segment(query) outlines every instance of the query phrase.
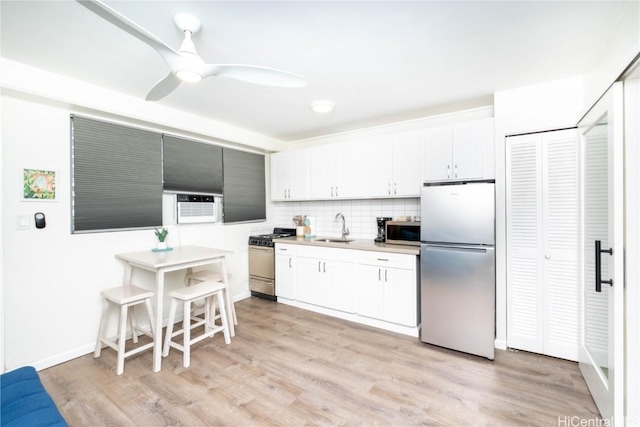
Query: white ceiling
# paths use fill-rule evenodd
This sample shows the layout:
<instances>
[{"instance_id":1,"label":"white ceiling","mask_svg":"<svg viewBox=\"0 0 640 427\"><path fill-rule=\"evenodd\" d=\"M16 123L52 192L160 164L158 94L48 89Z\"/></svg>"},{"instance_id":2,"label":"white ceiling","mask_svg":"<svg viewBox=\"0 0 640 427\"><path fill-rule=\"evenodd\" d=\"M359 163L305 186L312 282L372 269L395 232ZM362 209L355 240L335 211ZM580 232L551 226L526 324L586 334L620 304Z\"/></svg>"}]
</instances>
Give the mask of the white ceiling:
<instances>
[{"instance_id":1,"label":"white ceiling","mask_svg":"<svg viewBox=\"0 0 640 427\"><path fill-rule=\"evenodd\" d=\"M200 18L204 27L193 38L200 55L208 63L242 63L282 69L307 76L308 84L303 88L273 88L217 77L194 84L184 84L159 103L287 141L419 117L431 114L491 104L493 92L579 75L592 70L621 18L632 9L637 15L637 2L593 1L489 1L409 1L105 1L109 5L177 50L183 37L173 22L174 13L188 12ZM150 88L170 70L154 50L73 1L1 1L1 56L144 99ZM335 102L336 110L326 116L311 112L309 102L325 97Z\"/></svg>"}]
</instances>

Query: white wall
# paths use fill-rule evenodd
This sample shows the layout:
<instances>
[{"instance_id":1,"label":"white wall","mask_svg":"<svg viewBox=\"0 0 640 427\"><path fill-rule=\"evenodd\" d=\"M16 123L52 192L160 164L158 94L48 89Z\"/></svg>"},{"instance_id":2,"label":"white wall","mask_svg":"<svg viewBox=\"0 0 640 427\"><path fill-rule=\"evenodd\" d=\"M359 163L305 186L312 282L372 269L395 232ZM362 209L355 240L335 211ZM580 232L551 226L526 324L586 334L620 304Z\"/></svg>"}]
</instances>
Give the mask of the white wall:
<instances>
[{"instance_id":1,"label":"white wall","mask_svg":"<svg viewBox=\"0 0 640 427\"><path fill-rule=\"evenodd\" d=\"M4 257L4 234L2 224L4 224L4 202L3 197L0 197L0 373L4 372L5 363L4 358L5 338L4 340L5 332L5 316L4 303L5 299L4 270L4 265L3 261ZM2 160L3 158L3 138L0 133L0 188L3 188ZM2 103L0 100L0 118L2 115Z\"/></svg>"},{"instance_id":2,"label":"white wall","mask_svg":"<svg viewBox=\"0 0 640 427\"><path fill-rule=\"evenodd\" d=\"M101 307L100 290L121 284L125 266L113 257L115 253L151 249L156 244L153 230L128 231L71 235L70 227L70 115L73 111L56 103L35 101L29 97L2 96L2 242L5 249L2 259L4 290L3 302L4 318L4 371L28 364L41 369L90 352L94 348ZM230 225L192 225L170 226L169 245L200 244L232 250L227 262L231 275L231 293L235 300L249 296L247 239L254 229L262 223ZM43 168L57 171L57 200L53 202L21 201L21 168ZM184 273L176 272L167 276L167 288L182 286ZM147 286L153 286L153 275L136 271L133 281ZM35 229L33 222L34 212L45 212L47 225L45 229ZM28 230L17 230L16 223L17 216L27 216L31 222ZM268 203L268 215L274 215L274 207Z\"/></svg>"},{"instance_id":3,"label":"white wall","mask_svg":"<svg viewBox=\"0 0 640 427\"><path fill-rule=\"evenodd\" d=\"M598 52L598 61L590 72L584 75L584 114L591 107L615 80L619 78L625 69L633 60L640 51L640 0L624 1L624 8L610 38L606 40L602 40L600 45L593 46L594 51Z\"/></svg>"},{"instance_id":4,"label":"white wall","mask_svg":"<svg viewBox=\"0 0 640 427\"><path fill-rule=\"evenodd\" d=\"M289 148L294 149L312 146L336 143L346 143L371 136L379 136L388 134L405 132L446 125L493 117L493 106L484 106L471 109L441 114L384 125L368 127L352 131L344 132L318 137L299 140L289 143Z\"/></svg>"},{"instance_id":5,"label":"white wall","mask_svg":"<svg viewBox=\"0 0 640 427\"><path fill-rule=\"evenodd\" d=\"M70 109L78 113L90 114L96 113L105 118L118 120L124 116L132 124L145 127L151 126L160 131L171 133L178 133L186 137L207 138L240 144L268 151L278 151L286 148L286 143L276 139L214 120L208 117L198 116L174 109L166 107L161 104L126 95L3 58L0 58L0 83L4 94L25 99L34 99L38 102Z\"/></svg>"},{"instance_id":6,"label":"white wall","mask_svg":"<svg viewBox=\"0 0 640 427\"><path fill-rule=\"evenodd\" d=\"M626 198L625 239L625 276L626 286L625 290L626 306L626 369L627 417L628 426L640 426L640 367L638 361L640 353L640 264L636 261L640 259L640 63L635 71L624 83L625 111L625 176L626 185L625 194Z\"/></svg>"}]
</instances>

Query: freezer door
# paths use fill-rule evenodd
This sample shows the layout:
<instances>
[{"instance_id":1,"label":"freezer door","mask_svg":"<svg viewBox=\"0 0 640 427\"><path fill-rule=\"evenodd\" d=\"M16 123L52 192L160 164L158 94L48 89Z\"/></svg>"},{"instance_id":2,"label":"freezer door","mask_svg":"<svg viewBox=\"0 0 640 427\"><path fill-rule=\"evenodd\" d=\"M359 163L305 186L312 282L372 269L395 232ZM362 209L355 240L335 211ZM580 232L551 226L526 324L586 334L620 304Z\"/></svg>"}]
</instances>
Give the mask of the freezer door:
<instances>
[{"instance_id":1,"label":"freezer door","mask_svg":"<svg viewBox=\"0 0 640 427\"><path fill-rule=\"evenodd\" d=\"M421 197L421 242L438 242L493 245L495 240L494 234L495 224L495 206L494 183L488 182L479 182L463 184L425 185L422 190Z\"/></svg>"},{"instance_id":2,"label":"freezer door","mask_svg":"<svg viewBox=\"0 0 640 427\"><path fill-rule=\"evenodd\" d=\"M424 342L492 359L494 358L495 320L495 249L492 247L421 245L421 315L422 323L421 338Z\"/></svg>"}]
</instances>

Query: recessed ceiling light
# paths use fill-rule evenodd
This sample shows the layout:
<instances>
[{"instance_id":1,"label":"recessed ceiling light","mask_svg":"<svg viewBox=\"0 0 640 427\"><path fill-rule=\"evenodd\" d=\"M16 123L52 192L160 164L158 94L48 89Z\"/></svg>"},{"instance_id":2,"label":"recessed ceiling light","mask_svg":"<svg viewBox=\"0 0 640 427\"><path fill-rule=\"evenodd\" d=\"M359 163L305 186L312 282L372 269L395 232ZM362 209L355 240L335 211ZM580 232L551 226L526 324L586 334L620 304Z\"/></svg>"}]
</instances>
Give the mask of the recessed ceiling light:
<instances>
[{"instance_id":1,"label":"recessed ceiling light","mask_svg":"<svg viewBox=\"0 0 640 427\"><path fill-rule=\"evenodd\" d=\"M319 113L328 113L333 111L334 107L334 103L330 101L326 100L318 100L311 103L311 107L314 112Z\"/></svg>"}]
</instances>

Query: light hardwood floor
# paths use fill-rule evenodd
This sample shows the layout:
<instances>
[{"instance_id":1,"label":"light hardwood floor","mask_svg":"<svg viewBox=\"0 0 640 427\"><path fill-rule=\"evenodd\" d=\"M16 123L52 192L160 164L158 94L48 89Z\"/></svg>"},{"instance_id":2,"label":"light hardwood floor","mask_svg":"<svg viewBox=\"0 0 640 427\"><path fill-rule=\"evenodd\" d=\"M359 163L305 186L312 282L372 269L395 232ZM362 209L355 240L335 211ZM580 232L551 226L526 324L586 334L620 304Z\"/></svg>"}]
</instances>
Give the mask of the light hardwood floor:
<instances>
[{"instance_id":1,"label":"light hardwood floor","mask_svg":"<svg viewBox=\"0 0 640 427\"><path fill-rule=\"evenodd\" d=\"M172 349L160 373L152 373L151 351L127 359L123 376L115 375L115 351L106 348L98 360L90 354L40 372L44 385L71 426L148 426L171 425L196 426L324 426L328 425L397 426L423 425L480 426L547 426L570 425L568 418L595 420L600 416L575 363L523 352L496 351L496 360L492 361L424 344L417 339L379 330L276 303L252 298L235 303L239 324L230 345L226 345L220 333L193 346L191 368L182 368L182 354Z\"/></svg>"}]
</instances>

